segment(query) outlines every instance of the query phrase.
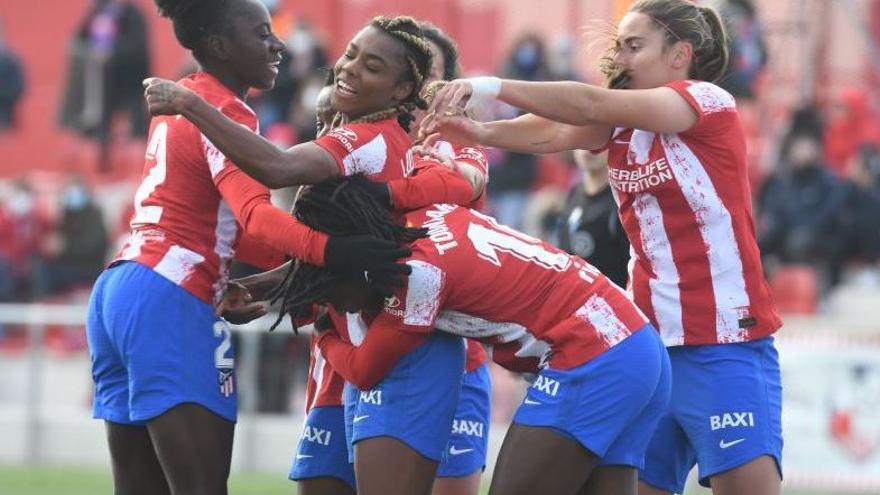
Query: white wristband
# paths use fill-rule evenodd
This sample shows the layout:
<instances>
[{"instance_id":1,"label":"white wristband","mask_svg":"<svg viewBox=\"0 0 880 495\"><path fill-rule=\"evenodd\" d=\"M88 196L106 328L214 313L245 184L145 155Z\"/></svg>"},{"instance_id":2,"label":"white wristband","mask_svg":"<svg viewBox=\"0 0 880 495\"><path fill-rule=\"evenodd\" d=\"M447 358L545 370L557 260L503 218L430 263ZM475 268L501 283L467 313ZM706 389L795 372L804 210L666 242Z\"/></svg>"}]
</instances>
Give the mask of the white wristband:
<instances>
[{"instance_id":1,"label":"white wristband","mask_svg":"<svg viewBox=\"0 0 880 495\"><path fill-rule=\"evenodd\" d=\"M467 79L470 83L473 90L468 103L468 107L496 99L500 93L502 86L502 79L492 76L482 76Z\"/></svg>"}]
</instances>

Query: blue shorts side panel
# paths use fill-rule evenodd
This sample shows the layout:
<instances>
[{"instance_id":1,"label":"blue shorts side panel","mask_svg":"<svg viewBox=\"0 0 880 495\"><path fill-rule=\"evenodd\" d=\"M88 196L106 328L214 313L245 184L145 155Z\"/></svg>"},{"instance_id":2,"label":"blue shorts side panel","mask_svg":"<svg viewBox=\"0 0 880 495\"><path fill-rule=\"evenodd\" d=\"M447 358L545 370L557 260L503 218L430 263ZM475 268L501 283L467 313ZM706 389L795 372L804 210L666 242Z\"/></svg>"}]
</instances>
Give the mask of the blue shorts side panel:
<instances>
[{"instance_id":1,"label":"blue shorts side panel","mask_svg":"<svg viewBox=\"0 0 880 495\"><path fill-rule=\"evenodd\" d=\"M778 355L772 335L752 342L715 345L674 347L669 349L673 372L673 389L669 417L663 421L649 447L645 468L639 475L645 482L664 489L681 490L688 471L697 463L701 483L707 486L710 476L735 468L763 455L772 456L781 467L782 455L781 406L782 392Z\"/></svg>"},{"instance_id":2,"label":"blue shorts side panel","mask_svg":"<svg viewBox=\"0 0 880 495\"><path fill-rule=\"evenodd\" d=\"M462 338L434 331L428 340L399 361L392 371L371 390L360 391L352 419L352 443L379 436L386 436L398 439L429 459L440 461L445 451L458 401L465 356Z\"/></svg>"},{"instance_id":3,"label":"blue shorts side panel","mask_svg":"<svg viewBox=\"0 0 880 495\"><path fill-rule=\"evenodd\" d=\"M566 370L544 369L530 388L513 421L518 424L549 427L572 437L608 464L640 465L650 434L634 435L633 429L652 433L669 400L668 360L658 334L649 324L645 326L601 355L578 367Z\"/></svg>"},{"instance_id":4,"label":"blue shorts side panel","mask_svg":"<svg viewBox=\"0 0 880 495\"><path fill-rule=\"evenodd\" d=\"M90 298L87 331L95 388L94 417L125 424L142 424L180 403L191 402L200 404L229 421L236 421L237 399L234 369L234 353L227 324L215 316L212 307L150 269L136 262L126 262L106 270L97 281Z\"/></svg>"},{"instance_id":5,"label":"blue shorts side panel","mask_svg":"<svg viewBox=\"0 0 880 495\"><path fill-rule=\"evenodd\" d=\"M475 370L464 374L461 385L461 390L445 457L438 467L437 477L463 477L485 468L488 444L491 410L491 379L489 373L488 364L484 364Z\"/></svg>"},{"instance_id":6,"label":"blue shorts side panel","mask_svg":"<svg viewBox=\"0 0 880 495\"><path fill-rule=\"evenodd\" d=\"M289 479L298 481L311 478L332 477L342 480L354 491L356 489L353 465L348 461L348 451L345 431L344 408L341 406L313 407L307 417L297 451L295 455L289 475Z\"/></svg>"}]
</instances>

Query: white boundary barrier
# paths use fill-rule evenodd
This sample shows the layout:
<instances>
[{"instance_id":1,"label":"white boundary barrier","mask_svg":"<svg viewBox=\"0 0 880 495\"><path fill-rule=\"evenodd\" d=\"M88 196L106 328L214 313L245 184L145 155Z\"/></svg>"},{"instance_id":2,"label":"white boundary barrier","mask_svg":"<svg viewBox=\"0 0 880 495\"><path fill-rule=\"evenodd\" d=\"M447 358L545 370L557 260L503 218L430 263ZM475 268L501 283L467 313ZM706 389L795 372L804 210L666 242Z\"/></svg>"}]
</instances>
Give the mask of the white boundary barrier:
<instances>
[{"instance_id":1,"label":"white boundary barrier","mask_svg":"<svg viewBox=\"0 0 880 495\"><path fill-rule=\"evenodd\" d=\"M802 321L793 318L778 337L786 400L783 411L784 434L786 441L784 457L785 487L802 489L831 490L840 493L880 493L880 425L877 421L880 404L880 331L844 334L824 329L821 317ZM86 306L0 304L0 324L26 325L28 332L27 354L17 356L20 368L25 368L23 378L25 394L22 406L5 407L0 396L0 434L20 427L10 445L19 445L22 451L12 459L0 449L0 460L36 464L47 462L103 463L107 456L100 423L90 419L84 407L47 409L46 365L55 362L47 357L43 339L48 325L77 326L85 324ZM236 470L280 472L287 468L295 448L303 419L299 411L288 415L254 415L256 394L242 394L233 465ZM237 372L240 389L256 390L258 386L257 364L261 334L275 321L273 314L245 325L230 327L241 336ZM831 415L838 410L846 411L852 424L851 442L830 433ZM506 425L492 425L489 474ZM80 441L80 452L92 452L91 456L74 453L61 453L63 444ZM867 378L847 382L845 377L858 367L864 368ZM290 332L289 322L284 321L278 331ZM88 368L81 355L77 368Z\"/></svg>"},{"instance_id":2,"label":"white boundary barrier","mask_svg":"<svg viewBox=\"0 0 880 495\"><path fill-rule=\"evenodd\" d=\"M45 438L47 414L43 406L45 399L43 395L46 357L43 341L47 326L83 326L86 321L87 307L82 305L22 304L0 304L0 324L24 325L27 330L27 341L25 383L26 394L22 411L24 431L21 443L23 447L21 461L32 464L42 463L46 457L44 450L52 442ZM256 391L258 384L257 364L259 357L259 334L268 330L278 314L271 314L244 325L230 325L232 331L240 334L241 344L237 350L240 364L236 370L238 387ZM256 429L252 427L256 398L256 394L242 394L240 406L241 415L235 444L244 451L239 456L244 469L251 470L256 467L253 461L257 456ZM301 420L301 414L288 419L290 426L289 430L291 439L295 439ZM275 331L291 332L290 322L286 319ZM305 334L312 330L309 326L299 330Z\"/></svg>"}]
</instances>

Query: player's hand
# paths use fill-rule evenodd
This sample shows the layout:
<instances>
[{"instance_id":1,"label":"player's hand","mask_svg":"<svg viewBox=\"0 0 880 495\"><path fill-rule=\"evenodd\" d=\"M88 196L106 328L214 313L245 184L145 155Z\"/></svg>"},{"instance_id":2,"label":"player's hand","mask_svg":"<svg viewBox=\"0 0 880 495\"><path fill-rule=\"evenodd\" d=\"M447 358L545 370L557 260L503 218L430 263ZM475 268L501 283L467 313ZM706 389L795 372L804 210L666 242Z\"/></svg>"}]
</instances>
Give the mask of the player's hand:
<instances>
[{"instance_id":1,"label":"player's hand","mask_svg":"<svg viewBox=\"0 0 880 495\"><path fill-rule=\"evenodd\" d=\"M444 166L451 169L455 169L455 166L451 157L438 151L435 147L436 142L440 139L440 135L435 133L428 136L421 143L411 147L412 153L415 156L423 157L439 163Z\"/></svg>"},{"instance_id":2,"label":"player's hand","mask_svg":"<svg viewBox=\"0 0 880 495\"><path fill-rule=\"evenodd\" d=\"M442 115L447 114L460 114L464 109L465 104L473 92L473 88L470 80L466 79L456 79L446 84L438 91L429 108L429 113Z\"/></svg>"},{"instance_id":3,"label":"player's hand","mask_svg":"<svg viewBox=\"0 0 880 495\"><path fill-rule=\"evenodd\" d=\"M173 81L152 77L143 80L142 84L145 88L144 95L151 115L176 115L184 112L188 99L192 97L193 93L188 89Z\"/></svg>"},{"instance_id":4,"label":"player's hand","mask_svg":"<svg viewBox=\"0 0 880 495\"><path fill-rule=\"evenodd\" d=\"M441 138L447 141L466 146L473 146L481 144L485 137L486 131L484 124L471 119L463 115L452 116L431 114L423 121L420 133L426 136L425 141L433 139Z\"/></svg>"},{"instance_id":5,"label":"player's hand","mask_svg":"<svg viewBox=\"0 0 880 495\"><path fill-rule=\"evenodd\" d=\"M223 297L217 307L216 311L217 315L222 317L232 324L244 324L263 316L268 312L268 305L262 302L253 302L251 294L242 284L233 281L229 283Z\"/></svg>"}]
</instances>

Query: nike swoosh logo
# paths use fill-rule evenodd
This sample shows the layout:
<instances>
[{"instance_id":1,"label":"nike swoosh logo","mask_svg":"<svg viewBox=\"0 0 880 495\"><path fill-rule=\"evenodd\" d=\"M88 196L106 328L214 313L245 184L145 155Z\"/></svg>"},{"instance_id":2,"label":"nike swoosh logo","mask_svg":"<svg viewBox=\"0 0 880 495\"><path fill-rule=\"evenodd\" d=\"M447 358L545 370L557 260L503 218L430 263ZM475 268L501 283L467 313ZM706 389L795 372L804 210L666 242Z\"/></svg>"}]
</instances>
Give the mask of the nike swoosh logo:
<instances>
[{"instance_id":1,"label":"nike swoosh logo","mask_svg":"<svg viewBox=\"0 0 880 495\"><path fill-rule=\"evenodd\" d=\"M450 446L449 451L450 455L454 455L453 456L462 454L473 451L475 449L471 448L463 449L458 449L457 450L455 446Z\"/></svg>"},{"instance_id":2,"label":"nike swoosh logo","mask_svg":"<svg viewBox=\"0 0 880 495\"><path fill-rule=\"evenodd\" d=\"M314 457L313 455L301 454L297 454L296 457L296 459L310 458Z\"/></svg>"},{"instance_id":3,"label":"nike swoosh logo","mask_svg":"<svg viewBox=\"0 0 880 495\"><path fill-rule=\"evenodd\" d=\"M368 415L365 415L361 416L354 416L353 420L353 423L356 423L368 418L370 416Z\"/></svg>"},{"instance_id":4,"label":"nike swoosh logo","mask_svg":"<svg viewBox=\"0 0 880 495\"><path fill-rule=\"evenodd\" d=\"M535 401L528 398L527 397L524 401L524 404L529 405L541 405L541 402Z\"/></svg>"},{"instance_id":5,"label":"nike swoosh logo","mask_svg":"<svg viewBox=\"0 0 880 495\"><path fill-rule=\"evenodd\" d=\"M720 449L725 449L742 442L745 441L745 438L741 438L730 442L726 442L722 439L719 444Z\"/></svg>"}]
</instances>

